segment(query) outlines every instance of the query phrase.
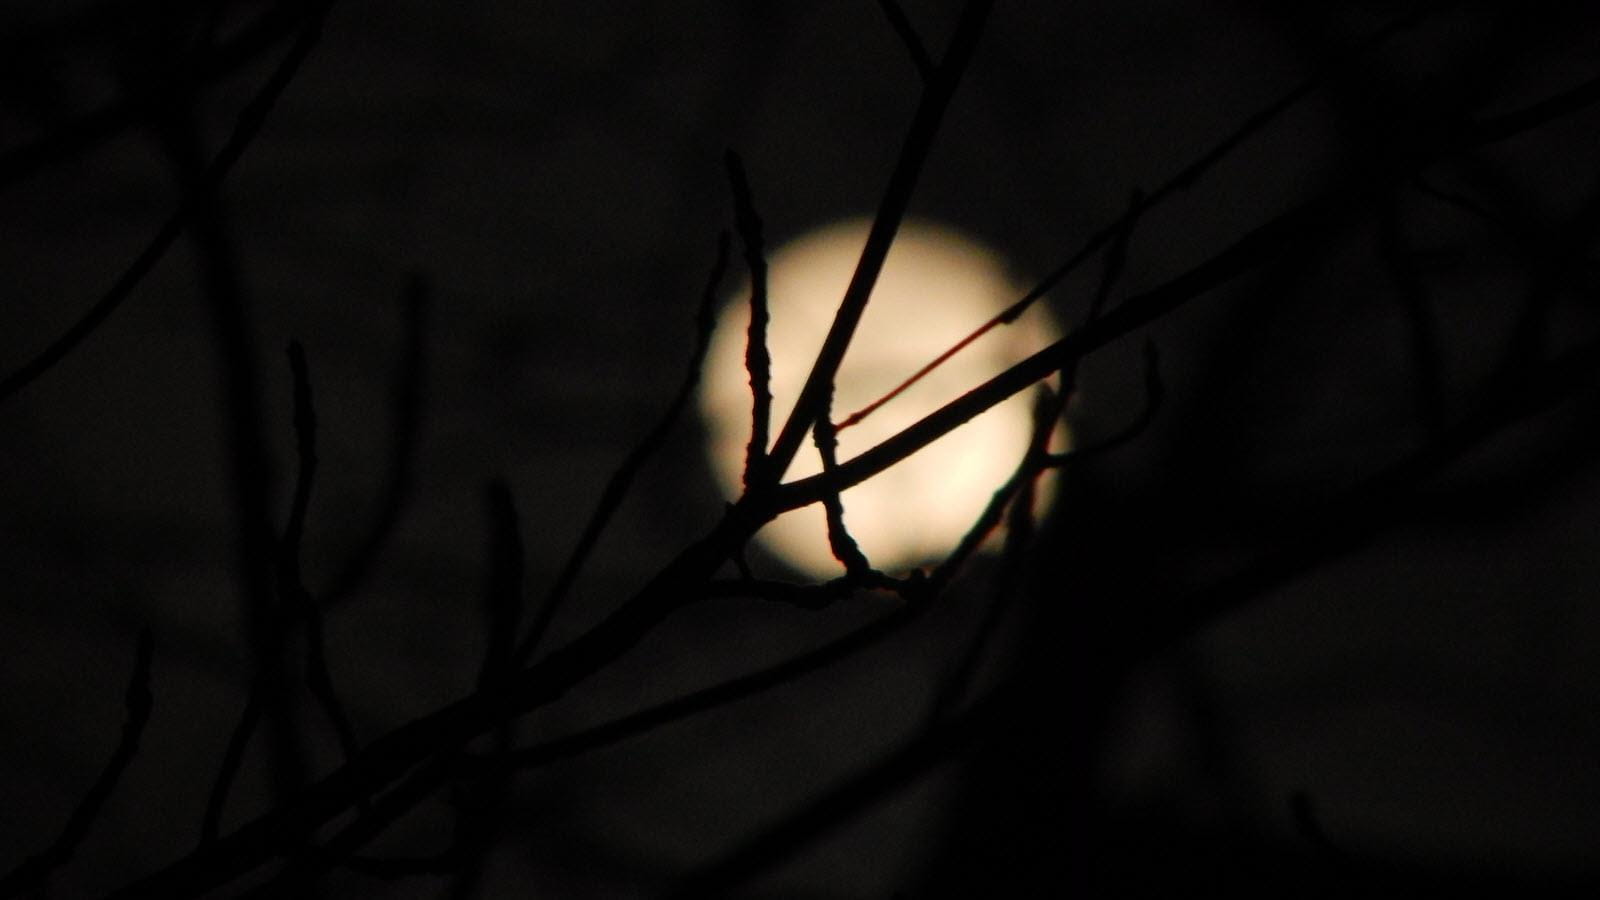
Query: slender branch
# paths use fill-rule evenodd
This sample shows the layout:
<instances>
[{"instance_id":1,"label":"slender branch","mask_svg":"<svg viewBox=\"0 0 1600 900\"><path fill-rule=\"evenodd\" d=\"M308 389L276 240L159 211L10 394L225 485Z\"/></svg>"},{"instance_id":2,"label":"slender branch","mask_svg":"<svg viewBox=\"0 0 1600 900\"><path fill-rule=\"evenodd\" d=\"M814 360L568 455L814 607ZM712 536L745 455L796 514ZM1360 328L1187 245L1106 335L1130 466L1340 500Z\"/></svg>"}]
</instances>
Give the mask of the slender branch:
<instances>
[{"instance_id":1,"label":"slender branch","mask_svg":"<svg viewBox=\"0 0 1600 900\"><path fill-rule=\"evenodd\" d=\"M95 109L60 125L57 129L31 142L0 151L0 192L48 166L69 160L112 138L137 122L160 102L159 92L169 85L151 81ZM304 22L304 4L277 3L223 44L210 47L192 65L194 81L191 87L218 80L249 64Z\"/></svg>"},{"instance_id":2,"label":"slender branch","mask_svg":"<svg viewBox=\"0 0 1600 900\"><path fill-rule=\"evenodd\" d=\"M777 514L818 502L830 491L843 490L876 475L984 411L1055 372L1063 370L1083 356L1151 322L1206 291L1270 261L1318 228L1329 226L1335 212L1352 199L1348 194L1335 194L1342 204L1334 204L1331 198L1310 202L1263 225L1205 262L1161 286L1126 300L1116 309L1018 363L858 456L843 462L832 473L823 473L781 485L776 491Z\"/></svg>"},{"instance_id":3,"label":"slender branch","mask_svg":"<svg viewBox=\"0 0 1600 900\"><path fill-rule=\"evenodd\" d=\"M202 895L298 846L316 828L405 775L422 761L448 754L505 719L556 701L575 685L618 658L675 611L697 600L697 591L733 551L776 515L736 503L707 535L689 545L632 598L584 634L517 673L515 680L494 690L474 692L396 728L365 745L357 759L304 788L297 797L200 850L120 889L115 896L175 898Z\"/></svg>"},{"instance_id":4,"label":"slender branch","mask_svg":"<svg viewBox=\"0 0 1600 900\"><path fill-rule=\"evenodd\" d=\"M1166 389L1159 372L1159 355L1153 342L1147 340L1144 346L1144 365L1145 401L1140 413L1134 420L1115 433L1091 445L1073 448L1063 453L1047 454L1042 458L1042 465L1050 467L1060 467L1077 459L1101 455L1119 448L1136 439L1147 430L1162 406L1166 395Z\"/></svg>"},{"instance_id":5,"label":"slender branch","mask_svg":"<svg viewBox=\"0 0 1600 900\"><path fill-rule=\"evenodd\" d=\"M446 781L457 755L453 749L426 762L391 790L376 798L362 815L321 846L304 845L293 856L289 864L270 880L244 896L266 898L301 895L315 879L336 867L347 865L356 859L356 869L380 877L390 878L421 874L444 874L451 870L436 863L424 873L416 866L386 866L383 861L360 859L354 854L423 801Z\"/></svg>"},{"instance_id":6,"label":"slender branch","mask_svg":"<svg viewBox=\"0 0 1600 900\"><path fill-rule=\"evenodd\" d=\"M460 753L457 747L413 770L398 785L371 801L359 817L323 845L302 847L289 867L257 891L262 896L283 896L301 892L308 882L335 867L344 867L378 879L452 875L467 876L463 883L471 883L470 873L481 863L492 835L490 810L502 798L511 770L502 760L513 739L512 721L506 717L495 726L496 751L481 759L480 769L490 772L475 785L481 803L474 809L459 808L451 847L434 857L415 859L378 859L355 856L359 850L449 781ZM504 480L494 479L486 490L490 537L489 560L485 599L488 642L478 684L481 692L501 689L515 673L514 645L522 604L525 563L521 531L512 493Z\"/></svg>"},{"instance_id":7,"label":"slender branch","mask_svg":"<svg viewBox=\"0 0 1600 900\"><path fill-rule=\"evenodd\" d=\"M494 479L486 490L490 528L489 576L485 594L485 608L488 627L488 642L479 678L480 689L503 680L515 670L514 648L521 617L525 567L524 552L518 515L509 485L501 479Z\"/></svg>"},{"instance_id":8,"label":"slender branch","mask_svg":"<svg viewBox=\"0 0 1600 900\"><path fill-rule=\"evenodd\" d=\"M293 388L293 426L296 437L297 469L290 510L279 549L279 573L292 592L305 593L300 555L303 541L305 524L319 460L316 451L317 422L307 360L303 346L296 340L291 340L287 348Z\"/></svg>"},{"instance_id":9,"label":"slender branch","mask_svg":"<svg viewBox=\"0 0 1600 900\"><path fill-rule=\"evenodd\" d=\"M1009 682L993 690L955 718L928 729L922 736L890 751L733 848L685 877L668 896L685 900L706 897L733 896L740 885L769 868L798 854L814 841L919 779L935 766L967 750L982 739L1009 711L1022 691Z\"/></svg>"},{"instance_id":10,"label":"slender branch","mask_svg":"<svg viewBox=\"0 0 1600 900\"><path fill-rule=\"evenodd\" d=\"M485 657L478 684L480 690L491 690L513 679L516 671L515 643L520 624L524 592L524 552L517 510L508 485L497 479L489 488L491 532L490 575L485 606L488 633ZM454 832L444 859L454 864L452 896L469 897L479 882L503 817L501 813L512 773L503 756L515 745L516 725L509 716L493 728L492 753L482 764L477 778L460 784L452 799L455 810Z\"/></svg>"},{"instance_id":11,"label":"slender branch","mask_svg":"<svg viewBox=\"0 0 1600 900\"><path fill-rule=\"evenodd\" d=\"M677 721L763 693L851 657L904 629L933 605L925 600L909 603L797 657L583 731L506 753L505 762L519 769L533 769L619 743ZM772 584L744 585L733 583L720 586L713 582L711 595L748 595L751 588L766 592ZM785 585L785 590L812 586ZM811 593L820 593L825 586L815 586ZM776 599L764 593L764 599Z\"/></svg>"},{"instance_id":12,"label":"slender branch","mask_svg":"<svg viewBox=\"0 0 1600 900\"><path fill-rule=\"evenodd\" d=\"M896 0L879 0L879 5L890 25L903 44L923 81L928 82L934 78L936 67L925 46L905 12Z\"/></svg>"},{"instance_id":13,"label":"slender branch","mask_svg":"<svg viewBox=\"0 0 1600 900\"><path fill-rule=\"evenodd\" d=\"M830 474L779 486L764 494L747 493L705 537L691 544L635 596L579 638L520 671L507 686L474 693L400 727L369 745L355 761L308 787L296 800L257 819L211 846L126 889L127 896L186 896L213 889L281 854L298 839L349 808L358 796L401 780L428 761L441 758L502 721L560 698L566 691L623 654L673 612L704 594L699 590L751 535L781 512L809 503L867 478L993 404L1066 367L1086 353L1148 323L1204 291L1274 259L1309 236L1337 224L1351 200L1336 194L1278 218L1179 278L1137 297L867 453L845 462ZM886 250L905 205L902 197L875 226L880 250L864 253L853 291L863 305L875 272L869 257ZM773 453L775 471L789 461L822 408L825 398L809 413L796 411L783 430L797 432L784 455L785 436L780 434ZM837 364L820 357L811 377L830 390ZM913 171L891 179L891 189L908 194L920 161L896 167ZM847 315L834 320L841 357L854 324L840 324ZM833 814L808 820L820 826L837 820L837 803ZM920 129L932 127L922 114Z\"/></svg>"},{"instance_id":14,"label":"slender branch","mask_svg":"<svg viewBox=\"0 0 1600 900\"><path fill-rule=\"evenodd\" d=\"M1435 432L1443 425L1445 411L1445 394L1443 380L1443 362L1439 351L1438 329L1426 288L1402 228L1398 198L1390 198L1379 218L1378 243L1379 256L1393 283L1408 324L1412 367L1415 375L1417 418L1428 431Z\"/></svg>"},{"instance_id":15,"label":"slender branch","mask_svg":"<svg viewBox=\"0 0 1600 900\"><path fill-rule=\"evenodd\" d=\"M928 596L924 580L915 570L905 578L896 578L870 568L818 583L800 583L756 578L746 575L730 580L712 580L704 586L704 597L748 597L768 602L811 610L822 610L860 591L888 591L910 601Z\"/></svg>"},{"instance_id":16,"label":"slender branch","mask_svg":"<svg viewBox=\"0 0 1600 900\"><path fill-rule=\"evenodd\" d=\"M245 753L263 714L268 689L263 678L259 676L253 679L243 708L227 743L203 813L201 828L200 845L202 849L217 839L228 798L242 768Z\"/></svg>"},{"instance_id":17,"label":"slender branch","mask_svg":"<svg viewBox=\"0 0 1600 900\"><path fill-rule=\"evenodd\" d=\"M1312 93L1335 72L1354 58L1378 48L1401 31L1414 26L1428 14L1439 10L1423 6L1390 21L1344 53L1327 62L1310 76L1251 115L1215 144L1144 197L1130 215L1139 216L1178 193L1193 186L1210 170L1248 140ZM1096 231L1062 264L1050 272L1022 297L928 366L929 371L996 326L1013 322L1075 271L1108 242L1115 239L1124 222L1120 219ZM870 408L847 418L840 429L866 416ZM907 381L913 382L925 375L926 371L917 374ZM876 402L875 407L891 398L885 397ZM892 393L904 390L908 383Z\"/></svg>"},{"instance_id":18,"label":"slender branch","mask_svg":"<svg viewBox=\"0 0 1600 900\"><path fill-rule=\"evenodd\" d=\"M71 815L62 830L48 848L26 859L16 868L0 879L0 897L12 897L41 886L54 871L69 864L129 765L137 754L141 738L151 715L153 704L150 682L153 654L153 639L149 628L143 628L138 635L134 668L125 693L125 717L119 740L109 760Z\"/></svg>"},{"instance_id":19,"label":"slender branch","mask_svg":"<svg viewBox=\"0 0 1600 900\"><path fill-rule=\"evenodd\" d=\"M834 380L879 275L946 110L977 46L978 37L993 5L992 0L970 0L964 6L943 59L928 79L854 272L829 331L792 410L770 452L769 482L775 485L794 458L805 435L821 415L833 389Z\"/></svg>"},{"instance_id":20,"label":"slender branch","mask_svg":"<svg viewBox=\"0 0 1600 900\"><path fill-rule=\"evenodd\" d=\"M409 500L422 420L423 388L426 378L426 315L430 292L427 278L414 272L408 280L402 300L403 348L391 390L394 412L386 483L376 516L365 537L347 560L330 586L317 598L325 609L352 595L362 586L398 524Z\"/></svg>"},{"instance_id":21,"label":"slender branch","mask_svg":"<svg viewBox=\"0 0 1600 900\"><path fill-rule=\"evenodd\" d=\"M719 235L716 258L701 297L696 317L696 341L683 383L660 420L624 460L608 482L597 505L566 562L540 608L538 616L516 649L515 657L518 663L527 663L540 642L613 515L625 496L639 470L661 447L682 413L700 380L702 366L714 325L714 313L718 292L727 266L729 237L725 231Z\"/></svg>"},{"instance_id":22,"label":"slender branch","mask_svg":"<svg viewBox=\"0 0 1600 900\"><path fill-rule=\"evenodd\" d=\"M11 399L63 359L96 330L123 304L179 237L206 199L220 184L264 125L267 116L320 38L322 23L332 0L314 4L295 43L255 97L242 110L232 134L151 241L99 300L76 322L35 357L0 380L0 405Z\"/></svg>"},{"instance_id":23,"label":"slender branch","mask_svg":"<svg viewBox=\"0 0 1600 900\"><path fill-rule=\"evenodd\" d=\"M305 351L298 341L291 341L288 347L294 389L294 422L298 460L296 480L291 508L283 537L279 544L278 584L287 614L304 616L307 647L306 670L307 684L334 730L347 762L354 758L359 746L352 726L334 687L327 661L323 620L320 606L306 588L301 567L301 550L304 539L304 528L318 463L316 452L316 417Z\"/></svg>"},{"instance_id":24,"label":"slender branch","mask_svg":"<svg viewBox=\"0 0 1600 900\"><path fill-rule=\"evenodd\" d=\"M930 726L945 717L955 706L972 681L993 634L998 628L1010 606L1023 549L1031 538L1035 489L1044 468L1042 461L1047 457L1049 439L1064 409L1067 395L1041 386L1036 395L1033 411L1033 427L1024 456L1002 490L998 491L968 533L972 538L962 540L963 559L947 558L950 568L938 573L941 582L946 582L983 538L997 525L1003 510L1009 507L1004 559L992 601L958 661L941 680L930 706Z\"/></svg>"},{"instance_id":25,"label":"slender branch","mask_svg":"<svg viewBox=\"0 0 1600 900\"><path fill-rule=\"evenodd\" d=\"M1279 545L1243 568L1195 591L1172 605L1175 612L1149 631L1148 653L1160 652L1201 625L1316 567L1347 555L1417 510L1419 494L1440 472L1509 427L1577 396L1589 400L1600 387L1600 337L1595 335L1513 382L1499 379L1486 388L1468 413L1439 431L1424 446L1369 476L1350 491L1301 517L1301 526L1284 532Z\"/></svg>"},{"instance_id":26,"label":"slender branch","mask_svg":"<svg viewBox=\"0 0 1600 900\"><path fill-rule=\"evenodd\" d=\"M1553 121L1582 111L1600 102L1600 74L1567 90L1535 102L1523 108L1472 123L1467 130L1467 139L1463 149L1475 149L1519 135Z\"/></svg>"},{"instance_id":27,"label":"slender branch","mask_svg":"<svg viewBox=\"0 0 1600 900\"><path fill-rule=\"evenodd\" d=\"M845 567L847 574L858 577L873 568L849 532L844 520L843 504L838 490L824 493L822 500L825 511L827 536L832 554ZM817 420L813 433L823 473L832 473L837 467L837 441L836 432L825 404L822 414Z\"/></svg>"},{"instance_id":28,"label":"slender branch","mask_svg":"<svg viewBox=\"0 0 1600 900\"><path fill-rule=\"evenodd\" d=\"M935 591L941 590L951 581L999 524L1007 509L1021 493L1027 510L1017 513L1026 517L1031 525L1032 486L1043 470L1051 465L1054 458L1048 451L1049 438L1075 388L1079 356L1061 367L1061 389L1051 398L1047 393L1035 404L1033 429L1028 448L1007 481L992 494L989 502L952 551L936 568L929 581ZM1109 232L1111 244L1107 252L1100 281L1086 317L1086 326L1095 324L1100 320L1109 297L1125 266L1127 245L1138 220L1148 205L1141 193L1135 192L1125 213ZM943 696L933 705L936 713L943 708L944 700ZM1014 305L1019 315L1022 309Z\"/></svg>"},{"instance_id":29,"label":"slender branch","mask_svg":"<svg viewBox=\"0 0 1600 900\"><path fill-rule=\"evenodd\" d=\"M746 490L764 478L770 427L772 396L770 387L771 363L767 340L769 313L766 261L764 255L763 223L756 210L742 160L730 149L724 157L734 199L736 223L744 248L744 255L750 278L749 315L745 360L752 397L752 426L743 473L743 483Z\"/></svg>"}]
</instances>

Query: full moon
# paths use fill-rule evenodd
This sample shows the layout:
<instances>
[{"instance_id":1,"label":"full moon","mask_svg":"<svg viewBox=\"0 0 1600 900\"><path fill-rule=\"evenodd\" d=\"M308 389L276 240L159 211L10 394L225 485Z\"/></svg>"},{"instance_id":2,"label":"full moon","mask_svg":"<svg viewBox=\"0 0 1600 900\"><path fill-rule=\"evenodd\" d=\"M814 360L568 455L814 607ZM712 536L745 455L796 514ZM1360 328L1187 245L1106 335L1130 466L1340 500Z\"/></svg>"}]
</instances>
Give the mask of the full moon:
<instances>
[{"instance_id":1,"label":"full moon","mask_svg":"<svg viewBox=\"0 0 1600 900\"><path fill-rule=\"evenodd\" d=\"M913 220L902 225L838 375L832 417L836 423L875 401L1014 302L1024 291L1008 277L1004 262L992 251L948 228ZM874 567L894 573L939 558L953 548L1022 457L1032 430L1031 399L1024 391L891 468L841 494L846 525ZM795 402L853 272L870 226L864 219L827 226L798 238L769 255L769 351L771 356L772 434L776 435ZM1037 304L1014 323L991 330L868 417L838 433L841 463L878 443L1060 336L1043 304ZM752 403L745 363L749 281L722 309L708 354L699 403L708 428L710 462L725 493L737 496L751 427ZM842 571L829 548L820 504L783 514L757 536L776 557L806 575L823 578ZM784 480L808 476L821 470L819 455L808 439ZM1058 446L1066 440L1063 428L1052 438Z\"/></svg>"}]
</instances>

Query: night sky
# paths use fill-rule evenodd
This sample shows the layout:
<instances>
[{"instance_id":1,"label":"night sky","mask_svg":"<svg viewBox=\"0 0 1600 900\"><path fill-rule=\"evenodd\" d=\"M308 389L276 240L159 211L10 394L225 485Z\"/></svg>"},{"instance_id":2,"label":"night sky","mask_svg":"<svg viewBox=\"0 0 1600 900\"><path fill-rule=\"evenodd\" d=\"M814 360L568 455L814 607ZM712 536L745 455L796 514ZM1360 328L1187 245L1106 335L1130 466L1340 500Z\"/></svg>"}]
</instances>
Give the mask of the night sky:
<instances>
[{"instance_id":1,"label":"night sky","mask_svg":"<svg viewBox=\"0 0 1600 900\"><path fill-rule=\"evenodd\" d=\"M1082 455L1065 461L1053 510L1015 554L974 558L935 600L863 588L805 607L747 590L677 585L683 606L550 701L451 758L454 774L354 851L339 843L357 813L277 837L215 891L228 897L312 870L329 897L741 897L1546 895L1600 888L1600 305L1600 16L1589 3L1010 2L995 4L930 146L908 213L995 247L1018 284L1036 284L1097 237L1101 246L1042 300L1059 323L1078 329L1104 284L1106 334L1082 360L1065 414ZM928 80L886 11L902 13L933 67L970 11L958 2L331 3L122 4L8 4L0 20L0 686L0 874L51 847L118 750L141 630L149 634L151 712L133 757L60 868L35 863L0 888L98 897L186 858L203 868L202 822L242 715L262 711L217 824L222 840L272 810L303 807L303 789L410 723L470 694L540 612L614 472L662 418L691 360L697 311L724 231L732 236L720 300L748 277L724 153L739 154L769 251L818 227L875 214ZM533 656L583 640L725 514L694 402L641 469ZM303 348L315 413L317 465L299 542L287 541L299 467L290 343ZM104 317L51 366L28 367L124 279L176 212L182 221ZM698 691L732 684L714 703L581 745L559 741ZM314 686L302 596L313 601L350 748ZM827 645L837 658L759 684L738 680ZM747 562L762 585L803 579L754 543ZM502 775L492 750L541 747L545 757Z\"/></svg>"}]
</instances>

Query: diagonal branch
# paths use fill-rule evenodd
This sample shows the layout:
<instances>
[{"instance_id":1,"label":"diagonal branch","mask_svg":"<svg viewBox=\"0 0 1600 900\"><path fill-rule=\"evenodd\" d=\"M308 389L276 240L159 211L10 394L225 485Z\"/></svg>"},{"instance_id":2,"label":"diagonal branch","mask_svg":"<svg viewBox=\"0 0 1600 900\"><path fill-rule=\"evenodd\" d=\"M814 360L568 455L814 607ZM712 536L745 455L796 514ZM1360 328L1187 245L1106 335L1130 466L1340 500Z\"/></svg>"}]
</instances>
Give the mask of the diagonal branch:
<instances>
[{"instance_id":1,"label":"diagonal branch","mask_svg":"<svg viewBox=\"0 0 1600 900\"><path fill-rule=\"evenodd\" d=\"M11 872L0 878L0 897L11 897L41 886L53 871L69 863L138 750L140 740L151 715L153 704L150 682L153 654L153 639L149 628L144 628L138 636L135 665L125 695L126 716L119 741L105 767L73 812L65 826L48 848L25 860Z\"/></svg>"},{"instance_id":2,"label":"diagonal branch","mask_svg":"<svg viewBox=\"0 0 1600 900\"><path fill-rule=\"evenodd\" d=\"M168 86L158 82L146 83L116 99L60 125L57 129L33 141L0 151L0 193L48 166L70 160L110 139L136 123L162 101L159 92ZM266 10L258 19L244 26L226 42L209 47L192 64L194 87L221 79L251 63L303 23L303 4L279 3Z\"/></svg>"},{"instance_id":3,"label":"diagonal branch","mask_svg":"<svg viewBox=\"0 0 1600 900\"><path fill-rule=\"evenodd\" d=\"M1338 208L1327 198L1310 202L1263 225L1203 263L1163 285L1124 301L1118 308L1039 351L858 456L841 463L836 470L783 484L776 489L777 514L821 501L826 493L858 484L899 462L1003 400L1073 363L1077 359L1153 321L1204 292L1272 260L1295 243L1305 240L1314 229L1328 226Z\"/></svg>"},{"instance_id":4,"label":"diagonal branch","mask_svg":"<svg viewBox=\"0 0 1600 900\"><path fill-rule=\"evenodd\" d=\"M822 414L833 389L834 380L879 275L946 110L976 48L977 41L993 4L992 0L970 0L964 6L945 55L928 80L871 227L860 258L829 331L792 409L771 450L767 487L775 486L794 458L805 435Z\"/></svg>"},{"instance_id":5,"label":"diagonal branch","mask_svg":"<svg viewBox=\"0 0 1600 900\"><path fill-rule=\"evenodd\" d=\"M233 133L186 194L178 209L170 216L147 245L107 291L84 315L35 357L0 380L0 405L11 399L53 367L96 330L123 304L179 237L187 225L241 157L265 123L266 118L320 38L322 23L333 0L324 0L312 6L299 37L254 98L242 109Z\"/></svg>"},{"instance_id":6,"label":"diagonal branch","mask_svg":"<svg viewBox=\"0 0 1600 900\"><path fill-rule=\"evenodd\" d=\"M516 649L515 658L518 663L526 663L544 635L602 534L643 464L659 450L682 413L699 382L703 362L714 325L714 311L718 292L727 266L729 235L725 231L719 235L717 254L700 301L696 316L696 341L683 383L660 420L625 459L608 482L596 507L540 609L537 618Z\"/></svg>"},{"instance_id":7,"label":"diagonal branch","mask_svg":"<svg viewBox=\"0 0 1600 900\"><path fill-rule=\"evenodd\" d=\"M426 369L426 316L430 293L427 278L415 272L408 280L402 300L403 330L403 349L391 389L394 411L386 482L376 515L365 536L345 562L331 585L318 598L325 609L349 597L362 586L405 512L412 486L422 420Z\"/></svg>"},{"instance_id":8,"label":"diagonal branch","mask_svg":"<svg viewBox=\"0 0 1600 900\"><path fill-rule=\"evenodd\" d=\"M879 6L884 13L891 27L902 42L919 74L925 83L933 79L936 71L936 67L925 46L904 10L896 0L879 0Z\"/></svg>"}]
</instances>

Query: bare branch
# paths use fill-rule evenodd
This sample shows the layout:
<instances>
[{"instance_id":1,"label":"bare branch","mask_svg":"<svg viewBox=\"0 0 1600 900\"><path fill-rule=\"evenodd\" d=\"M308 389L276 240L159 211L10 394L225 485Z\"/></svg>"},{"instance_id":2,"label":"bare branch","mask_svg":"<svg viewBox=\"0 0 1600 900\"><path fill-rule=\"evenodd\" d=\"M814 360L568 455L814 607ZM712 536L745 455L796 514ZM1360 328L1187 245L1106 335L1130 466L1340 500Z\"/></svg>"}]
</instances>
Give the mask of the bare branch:
<instances>
[{"instance_id":1,"label":"bare branch","mask_svg":"<svg viewBox=\"0 0 1600 900\"><path fill-rule=\"evenodd\" d=\"M1144 346L1145 403L1136 419L1114 434L1094 444L1076 448L1057 454L1046 454L1042 460L1043 465L1050 467L1059 467L1077 459L1103 454L1119 448L1136 439L1147 429L1160 409L1167 393L1159 371L1159 358L1155 344L1147 339Z\"/></svg>"},{"instance_id":2,"label":"bare branch","mask_svg":"<svg viewBox=\"0 0 1600 900\"><path fill-rule=\"evenodd\" d=\"M1444 386L1442 377L1443 365L1438 346L1438 327L1426 289L1403 231L1397 199L1392 197L1379 216L1378 245L1379 256L1393 282L1409 326L1411 361L1415 377L1417 411L1418 419L1428 431L1435 432L1443 425L1445 410Z\"/></svg>"},{"instance_id":3,"label":"bare branch","mask_svg":"<svg viewBox=\"0 0 1600 900\"><path fill-rule=\"evenodd\" d=\"M253 681L239 719L230 735L202 817L200 847L204 848L216 840L220 832L220 826L229 795L241 769L249 742L260 722L266 701L267 686L263 678L257 676Z\"/></svg>"},{"instance_id":4,"label":"bare branch","mask_svg":"<svg viewBox=\"0 0 1600 900\"><path fill-rule=\"evenodd\" d=\"M792 462L805 435L821 415L833 391L834 380L899 227L945 111L976 48L978 37L993 5L992 0L970 0L965 4L943 59L928 80L871 227L860 258L834 320L790 414L771 449L769 477L774 485Z\"/></svg>"},{"instance_id":5,"label":"bare branch","mask_svg":"<svg viewBox=\"0 0 1600 900\"><path fill-rule=\"evenodd\" d=\"M331 585L317 598L325 609L352 595L362 586L405 511L411 489L421 426L426 363L425 328L430 291L427 279L421 273L413 273L408 280L402 300L403 330L403 349L392 386L393 422L386 482L375 518L364 538L346 561Z\"/></svg>"},{"instance_id":6,"label":"bare branch","mask_svg":"<svg viewBox=\"0 0 1600 900\"><path fill-rule=\"evenodd\" d=\"M264 125L267 115L317 43L324 18L332 0L313 4L298 38L268 80L240 113L235 129L181 203L148 244L99 300L79 319L41 353L0 380L0 404L5 403L53 367L96 330L123 304L179 237L208 194L216 189Z\"/></svg>"},{"instance_id":7,"label":"bare branch","mask_svg":"<svg viewBox=\"0 0 1600 900\"><path fill-rule=\"evenodd\" d=\"M106 765L71 815L62 830L48 848L26 859L16 868L0 879L0 897L11 897L39 887L56 870L69 864L127 768L137 753L142 735L151 715L153 704L150 682L153 654L153 639L149 628L140 630L137 642L135 665L125 693L126 714L118 743Z\"/></svg>"},{"instance_id":8,"label":"bare branch","mask_svg":"<svg viewBox=\"0 0 1600 900\"><path fill-rule=\"evenodd\" d=\"M768 691L857 654L902 630L932 606L926 599L909 603L800 656L575 734L516 750L506 755L507 763L521 769L536 768L611 745L701 713ZM846 578L820 585L792 585L781 583L712 582L708 593L713 596L759 596L765 599L814 608L804 597L815 597L829 603L855 589L848 585L841 594L832 587L846 584Z\"/></svg>"},{"instance_id":9,"label":"bare branch","mask_svg":"<svg viewBox=\"0 0 1600 900\"><path fill-rule=\"evenodd\" d=\"M820 837L915 782L935 766L967 750L993 729L1022 693L1014 683L1006 683L978 701L954 719L930 728L923 736L891 750L804 805L762 829L729 852L719 856L684 879L669 896L684 899L731 895L748 879L793 856Z\"/></svg>"},{"instance_id":10,"label":"bare branch","mask_svg":"<svg viewBox=\"0 0 1600 900\"><path fill-rule=\"evenodd\" d=\"M1041 396L1035 407L1034 428L1028 446L1013 472L1006 482L993 492L989 501L955 547L935 569L929 577L929 589L937 593L945 589L999 524L1007 508L1025 485L1032 482L1039 475L1041 458L1048 445L1048 439L1064 407L1067 395L1063 393Z\"/></svg>"},{"instance_id":11,"label":"bare branch","mask_svg":"<svg viewBox=\"0 0 1600 900\"><path fill-rule=\"evenodd\" d=\"M489 575L485 595L485 603L488 643L479 678L480 687L487 687L505 679L515 668L514 648L520 621L524 588L524 551L515 501L508 484L503 479L494 479L486 489L490 529Z\"/></svg>"},{"instance_id":12,"label":"bare branch","mask_svg":"<svg viewBox=\"0 0 1600 900\"><path fill-rule=\"evenodd\" d=\"M879 0L879 5L891 26L904 45L921 78L925 83L934 77L936 67L925 46L903 9L896 0Z\"/></svg>"},{"instance_id":13,"label":"bare branch","mask_svg":"<svg viewBox=\"0 0 1600 900\"><path fill-rule=\"evenodd\" d=\"M696 316L696 340L683 382L662 417L625 459L608 482L576 545L539 609L538 616L516 649L515 658L518 663L526 663L540 642L613 515L625 496L639 470L661 447L682 413L699 382L703 362L714 326L717 295L727 266L729 237L725 231L719 235L716 257L700 300Z\"/></svg>"},{"instance_id":14,"label":"bare branch","mask_svg":"<svg viewBox=\"0 0 1600 900\"><path fill-rule=\"evenodd\" d=\"M150 82L68 122L34 141L0 151L0 192L48 166L72 159L114 137L139 121L161 99L157 94L170 86L157 82ZM191 64L194 81L190 88L221 79L248 65L304 23L304 5L291 3L274 4L225 43L209 48Z\"/></svg>"},{"instance_id":15,"label":"bare branch","mask_svg":"<svg viewBox=\"0 0 1600 900\"><path fill-rule=\"evenodd\" d=\"M1600 76L1596 76L1572 88L1519 109L1473 123L1468 127L1462 149L1474 149L1514 137L1558 119L1584 110L1600 102Z\"/></svg>"},{"instance_id":16,"label":"bare branch","mask_svg":"<svg viewBox=\"0 0 1600 900\"><path fill-rule=\"evenodd\" d=\"M303 578L300 553L304 538L304 527L318 462L316 454L316 418L307 362L303 348L298 341L291 341L288 348L294 387L294 424L297 440L297 473L291 509L283 538L279 543L278 584L287 615L304 615L307 646L306 673L307 685L334 729L347 762L354 758L359 746L352 726L334 687L327 662L321 606L311 597Z\"/></svg>"},{"instance_id":17,"label":"bare branch","mask_svg":"<svg viewBox=\"0 0 1600 900\"><path fill-rule=\"evenodd\" d=\"M844 521L843 505L838 491L825 493L821 500L825 508L827 535L830 548L835 558L845 567L847 574L858 577L872 569L871 565L850 534ZM820 456L823 473L833 472L837 467L837 436L828 411L825 407L814 428L814 440Z\"/></svg>"},{"instance_id":18,"label":"bare branch","mask_svg":"<svg viewBox=\"0 0 1600 900\"><path fill-rule=\"evenodd\" d=\"M1147 324L1198 295L1275 258L1288 247L1306 238L1313 229L1328 226L1337 210L1354 198L1341 195L1338 206L1330 198L1308 203L1265 224L1195 268L1161 286L1127 300L1115 310L1041 350L860 455L841 463L836 470L780 485L775 502L779 513L821 501L827 491L843 490L879 473L1003 400L1067 366L1080 357Z\"/></svg>"},{"instance_id":19,"label":"bare branch","mask_svg":"<svg viewBox=\"0 0 1600 900\"><path fill-rule=\"evenodd\" d=\"M734 200L736 225L744 247L744 255L750 278L749 313L745 361L752 397L752 425L743 474L743 483L746 490L764 478L770 427L772 396L770 387L771 363L767 341L769 314L767 291L767 266L764 254L763 223L756 210L742 160L731 148L724 157Z\"/></svg>"}]
</instances>

